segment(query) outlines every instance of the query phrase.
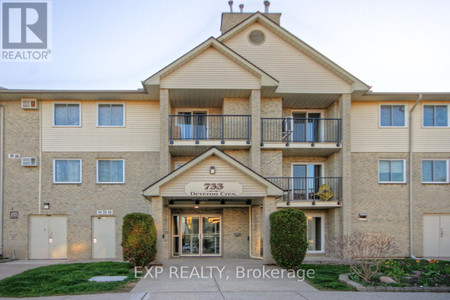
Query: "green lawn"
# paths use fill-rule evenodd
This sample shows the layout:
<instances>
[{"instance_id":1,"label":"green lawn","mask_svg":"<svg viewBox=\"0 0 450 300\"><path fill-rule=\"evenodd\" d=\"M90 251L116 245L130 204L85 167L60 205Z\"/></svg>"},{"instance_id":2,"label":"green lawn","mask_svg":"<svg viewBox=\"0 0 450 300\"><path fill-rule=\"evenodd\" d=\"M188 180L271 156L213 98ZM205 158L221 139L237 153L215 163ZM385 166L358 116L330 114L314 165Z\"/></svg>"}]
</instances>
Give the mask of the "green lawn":
<instances>
[{"instance_id":1,"label":"green lawn","mask_svg":"<svg viewBox=\"0 0 450 300\"><path fill-rule=\"evenodd\" d=\"M127 263L111 262L97 262L93 263L84 263L62 264L53 265L32 269L0 281L0 296L5 297L33 297L40 296L61 295L86 294L110 291L126 290L130 282L134 281L134 272L131 264ZM116 276L114 275L129 276L124 282L89 282L88 279L94 276Z\"/></svg>"},{"instance_id":2,"label":"green lawn","mask_svg":"<svg viewBox=\"0 0 450 300\"><path fill-rule=\"evenodd\" d=\"M350 268L346 265L326 265L328 264L318 265L306 264L301 267L305 270L312 269L316 270L314 278L306 278L307 282L311 284L315 287L320 290L350 291L354 291L355 289L344 284L339 282L338 278L340 274L350 273Z\"/></svg>"}]
</instances>

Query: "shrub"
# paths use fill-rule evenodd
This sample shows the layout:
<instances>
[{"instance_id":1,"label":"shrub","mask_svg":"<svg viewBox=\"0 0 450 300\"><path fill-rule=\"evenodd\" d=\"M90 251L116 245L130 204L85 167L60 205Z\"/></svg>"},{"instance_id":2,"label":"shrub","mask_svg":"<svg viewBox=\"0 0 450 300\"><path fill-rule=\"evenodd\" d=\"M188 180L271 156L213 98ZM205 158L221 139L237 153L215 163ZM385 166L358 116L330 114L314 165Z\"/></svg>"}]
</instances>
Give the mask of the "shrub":
<instances>
[{"instance_id":1,"label":"shrub","mask_svg":"<svg viewBox=\"0 0 450 300\"><path fill-rule=\"evenodd\" d=\"M152 216L144 213L130 213L125 216L123 221L122 234L123 260L127 260L137 266L146 266L155 260L157 251L157 233Z\"/></svg>"},{"instance_id":2,"label":"shrub","mask_svg":"<svg viewBox=\"0 0 450 300\"><path fill-rule=\"evenodd\" d=\"M399 251L394 239L385 233L379 234L374 233L372 234L361 232L354 232L350 234L341 236L330 240L330 252L339 258L347 262L350 266L352 272L361 278L364 282L368 283L376 278L383 264L383 258L391 256L399 252Z\"/></svg>"},{"instance_id":3,"label":"shrub","mask_svg":"<svg viewBox=\"0 0 450 300\"><path fill-rule=\"evenodd\" d=\"M272 255L278 265L283 268L290 269L299 269L305 256L308 245L307 242L307 230L306 217L302 211L290 208L288 208L273 212L270 216L270 224L271 228L270 235L270 240Z\"/></svg>"}]
</instances>

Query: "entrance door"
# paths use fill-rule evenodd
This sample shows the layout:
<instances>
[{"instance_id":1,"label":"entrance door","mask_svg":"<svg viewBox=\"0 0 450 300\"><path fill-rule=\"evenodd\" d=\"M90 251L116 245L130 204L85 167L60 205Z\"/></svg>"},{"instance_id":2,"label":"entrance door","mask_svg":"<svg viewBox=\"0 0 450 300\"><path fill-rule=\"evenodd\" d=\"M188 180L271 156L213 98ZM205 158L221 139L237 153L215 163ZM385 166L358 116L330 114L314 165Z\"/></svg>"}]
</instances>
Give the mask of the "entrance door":
<instances>
[{"instance_id":1,"label":"entrance door","mask_svg":"<svg viewBox=\"0 0 450 300\"><path fill-rule=\"evenodd\" d=\"M423 217L424 237L424 257L450 257L450 215L426 215Z\"/></svg>"},{"instance_id":2,"label":"entrance door","mask_svg":"<svg viewBox=\"0 0 450 300\"><path fill-rule=\"evenodd\" d=\"M178 112L179 117L177 119L179 124L177 124L180 128L181 139L184 140L200 139L200 140L208 138L207 129L207 112L192 111L194 112L188 111L190 112Z\"/></svg>"},{"instance_id":3,"label":"entrance door","mask_svg":"<svg viewBox=\"0 0 450 300\"><path fill-rule=\"evenodd\" d=\"M30 259L67 259L67 216L30 216L29 241L29 249L30 253L29 255Z\"/></svg>"},{"instance_id":4,"label":"entrance door","mask_svg":"<svg viewBox=\"0 0 450 300\"><path fill-rule=\"evenodd\" d=\"M194 216L182 215L180 216L173 216L172 232L173 252L173 256L221 256L221 216Z\"/></svg>"},{"instance_id":5,"label":"entrance door","mask_svg":"<svg viewBox=\"0 0 450 300\"><path fill-rule=\"evenodd\" d=\"M115 217L92 217L92 258L97 259L114 258L116 257L115 250L116 246L116 242Z\"/></svg>"},{"instance_id":6,"label":"entrance door","mask_svg":"<svg viewBox=\"0 0 450 300\"><path fill-rule=\"evenodd\" d=\"M294 164L292 167L292 174L293 178L292 187L293 187L292 191L294 200L311 200L320 187L320 178L322 175L322 165L318 164Z\"/></svg>"},{"instance_id":7,"label":"entrance door","mask_svg":"<svg viewBox=\"0 0 450 300\"><path fill-rule=\"evenodd\" d=\"M293 131L292 138L292 142L311 142L309 143L317 142L321 142L323 139L323 125L321 124L322 120L320 120L321 116L321 113L316 113L298 112L292 114L293 118L293 126L292 124Z\"/></svg>"},{"instance_id":8,"label":"entrance door","mask_svg":"<svg viewBox=\"0 0 450 300\"><path fill-rule=\"evenodd\" d=\"M324 252L324 214L307 214L307 231L308 249L308 253L320 253Z\"/></svg>"}]
</instances>

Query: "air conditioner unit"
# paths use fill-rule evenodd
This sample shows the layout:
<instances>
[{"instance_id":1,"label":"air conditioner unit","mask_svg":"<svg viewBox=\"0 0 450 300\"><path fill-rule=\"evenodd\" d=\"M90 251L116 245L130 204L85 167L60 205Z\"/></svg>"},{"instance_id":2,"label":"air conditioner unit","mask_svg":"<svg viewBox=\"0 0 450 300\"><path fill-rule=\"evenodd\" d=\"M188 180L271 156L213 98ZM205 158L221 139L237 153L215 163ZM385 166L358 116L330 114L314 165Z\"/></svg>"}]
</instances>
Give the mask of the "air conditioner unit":
<instances>
[{"instance_id":1,"label":"air conditioner unit","mask_svg":"<svg viewBox=\"0 0 450 300\"><path fill-rule=\"evenodd\" d=\"M38 166L38 158L36 157L22 157L21 161L22 165L22 166L27 167L34 167Z\"/></svg>"},{"instance_id":2,"label":"air conditioner unit","mask_svg":"<svg viewBox=\"0 0 450 300\"><path fill-rule=\"evenodd\" d=\"M22 99L21 102L21 108L24 109L38 109L38 103L37 99L30 99L26 98L28 99Z\"/></svg>"}]
</instances>

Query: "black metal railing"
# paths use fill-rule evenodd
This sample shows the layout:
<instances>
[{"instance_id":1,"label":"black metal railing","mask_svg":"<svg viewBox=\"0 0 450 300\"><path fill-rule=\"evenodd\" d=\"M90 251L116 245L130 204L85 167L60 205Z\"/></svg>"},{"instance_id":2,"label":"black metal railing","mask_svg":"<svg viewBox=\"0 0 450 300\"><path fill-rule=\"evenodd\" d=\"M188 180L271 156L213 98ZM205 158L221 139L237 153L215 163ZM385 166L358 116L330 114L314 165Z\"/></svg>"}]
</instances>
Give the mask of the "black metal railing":
<instances>
[{"instance_id":1,"label":"black metal railing","mask_svg":"<svg viewBox=\"0 0 450 300\"><path fill-rule=\"evenodd\" d=\"M261 118L261 145L263 146L265 142L284 142L288 147L290 143L310 143L313 147L315 143L335 143L338 147L341 142L341 119L319 118Z\"/></svg>"},{"instance_id":2,"label":"black metal railing","mask_svg":"<svg viewBox=\"0 0 450 300\"><path fill-rule=\"evenodd\" d=\"M190 115L169 115L169 135L170 143L172 144L174 140L195 140L197 144L202 140L220 140L223 145L226 140L246 140L248 145L250 144L251 136L251 115L214 115L192 114Z\"/></svg>"},{"instance_id":3,"label":"black metal railing","mask_svg":"<svg viewBox=\"0 0 450 300\"><path fill-rule=\"evenodd\" d=\"M338 201L339 205L342 200L342 177L267 177L266 179L278 186L285 192L284 200L288 202L294 200L310 200L314 206L317 201Z\"/></svg>"}]
</instances>

